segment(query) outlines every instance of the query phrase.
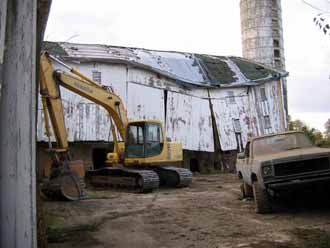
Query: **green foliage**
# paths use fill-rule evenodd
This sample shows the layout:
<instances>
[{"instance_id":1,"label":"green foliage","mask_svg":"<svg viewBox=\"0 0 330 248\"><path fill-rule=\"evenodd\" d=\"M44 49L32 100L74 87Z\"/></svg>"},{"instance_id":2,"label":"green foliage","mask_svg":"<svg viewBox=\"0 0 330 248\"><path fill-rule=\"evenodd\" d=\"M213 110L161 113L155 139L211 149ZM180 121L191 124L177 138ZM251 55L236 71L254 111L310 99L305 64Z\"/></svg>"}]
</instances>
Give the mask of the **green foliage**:
<instances>
[{"instance_id":1,"label":"green foliage","mask_svg":"<svg viewBox=\"0 0 330 248\"><path fill-rule=\"evenodd\" d=\"M305 123L302 121L298 119L294 120L293 121L289 115L289 130L292 131L300 131L304 132L309 139L314 143L321 146L325 146L329 145L330 147L330 135L327 135L327 131L323 134L318 130L314 128L310 127ZM328 120L329 124L328 134L330 134L330 119Z\"/></svg>"},{"instance_id":2,"label":"green foliage","mask_svg":"<svg viewBox=\"0 0 330 248\"><path fill-rule=\"evenodd\" d=\"M51 243L60 243L65 242L71 239L72 239L73 236L78 235L81 233L88 232L94 232L98 230L100 224L95 222L93 222L86 224L82 224L74 226L69 226L71 227L66 226L64 217L62 217L54 215L48 215L46 216L47 234L48 242Z\"/></svg>"}]
</instances>

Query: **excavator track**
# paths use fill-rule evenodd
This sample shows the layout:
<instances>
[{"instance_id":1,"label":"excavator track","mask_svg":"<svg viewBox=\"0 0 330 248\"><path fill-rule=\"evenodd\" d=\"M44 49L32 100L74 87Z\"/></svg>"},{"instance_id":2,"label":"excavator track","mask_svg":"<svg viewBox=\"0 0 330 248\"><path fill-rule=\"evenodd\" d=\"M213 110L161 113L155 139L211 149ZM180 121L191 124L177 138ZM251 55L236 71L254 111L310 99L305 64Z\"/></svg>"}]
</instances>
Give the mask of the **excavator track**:
<instances>
[{"instance_id":1,"label":"excavator track","mask_svg":"<svg viewBox=\"0 0 330 248\"><path fill-rule=\"evenodd\" d=\"M161 186L172 187L186 187L190 185L192 181L192 176L193 176L192 172L188 169L175 167L171 166L164 166L162 167L158 167L153 169L158 175L160 179L160 184Z\"/></svg>"},{"instance_id":2,"label":"excavator track","mask_svg":"<svg viewBox=\"0 0 330 248\"><path fill-rule=\"evenodd\" d=\"M159 179L158 174L151 170L143 170L120 168L106 167L96 170L92 170L87 173L90 179L90 183L95 186L99 186L136 189L140 192L144 192L144 193L153 191L155 189L159 188Z\"/></svg>"}]
</instances>

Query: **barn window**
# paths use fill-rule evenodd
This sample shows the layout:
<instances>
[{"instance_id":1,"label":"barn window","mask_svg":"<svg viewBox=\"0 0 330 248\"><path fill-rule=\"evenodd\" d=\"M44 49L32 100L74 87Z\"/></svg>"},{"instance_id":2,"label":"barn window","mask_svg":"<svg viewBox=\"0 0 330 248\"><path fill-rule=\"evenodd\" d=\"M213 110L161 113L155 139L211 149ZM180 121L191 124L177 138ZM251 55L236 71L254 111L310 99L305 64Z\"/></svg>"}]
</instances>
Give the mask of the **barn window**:
<instances>
[{"instance_id":1,"label":"barn window","mask_svg":"<svg viewBox=\"0 0 330 248\"><path fill-rule=\"evenodd\" d=\"M275 27L273 28L278 27L278 19L274 17L272 19L272 26Z\"/></svg>"},{"instance_id":2,"label":"barn window","mask_svg":"<svg viewBox=\"0 0 330 248\"><path fill-rule=\"evenodd\" d=\"M233 121L234 125L234 129L235 133L241 133L241 129L240 120L238 119L234 119Z\"/></svg>"},{"instance_id":3,"label":"barn window","mask_svg":"<svg viewBox=\"0 0 330 248\"><path fill-rule=\"evenodd\" d=\"M265 87L261 87L260 90L260 97L261 101L266 101L267 99Z\"/></svg>"},{"instance_id":4,"label":"barn window","mask_svg":"<svg viewBox=\"0 0 330 248\"><path fill-rule=\"evenodd\" d=\"M280 58L280 51L278 49L274 49L274 57L276 58Z\"/></svg>"},{"instance_id":5,"label":"barn window","mask_svg":"<svg viewBox=\"0 0 330 248\"><path fill-rule=\"evenodd\" d=\"M278 7L277 2L277 0L272 0L272 6L273 8L277 8Z\"/></svg>"},{"instance_id":6,"label":"barn window","mask_svg":"<svg viewBox=\"0 0 330 248\"><path fill-rule=\"evenodd\" d=\"M228 91L227 93L228 95L229 103L234 104L235 102L235 100L234 91Z\"/></svg>"},{"instance_id":7,"label":"barn window","mask_svg":"<svg viewBox=\"0 0 330 248\"><path fill-rule=\"evenodd\" d=\"M264 118L264 125L265 129L270 129L271 128L271 124L270 117L269 115L265 115Z\"/></svg>"},{"instance_id":8,"label":"barn window","mask_svg":"<svg viewBox=\"0 0 330 248\"><path fill-rule=\"evenodd\" d=\"M92 79L97 82L100 83L101 83L101 78L102 80L101 76L102 76L100 71L92 71Z\"/></svg>"},{"instance_id":9,"label":"barn window","mask_svg":"<svg viewBox=\"0 0 330 248\"><path fill-rule=\"evenodd\" d=\"M274 38L273 43L274 48L279 48L280 46L279 40L277 39L275 39Z\"/></svg>"}]
</instances>

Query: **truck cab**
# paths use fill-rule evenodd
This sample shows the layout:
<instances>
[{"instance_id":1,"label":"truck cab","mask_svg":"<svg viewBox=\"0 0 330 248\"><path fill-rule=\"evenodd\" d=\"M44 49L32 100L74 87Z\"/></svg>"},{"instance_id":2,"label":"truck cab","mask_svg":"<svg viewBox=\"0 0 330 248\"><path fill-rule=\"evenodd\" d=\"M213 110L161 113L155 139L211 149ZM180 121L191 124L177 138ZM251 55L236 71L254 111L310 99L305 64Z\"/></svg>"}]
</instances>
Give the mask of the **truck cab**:
<instances>
[{"instance_id":1,"label":"truck cab","mask_svg":"<svg viewBox=\"0 0 330 248\"><path fill-rule=\"evenodd\" d=\"M256 137L249 140L246 146L244 153L239 153L236 167L238 176L242 183L241 188L243 197L254 197L256 205L256 211L259 213L271 212L271 205L270 200L271 196L285 192L304 189L312 185L319 184L330 183L330 149L317 147L309 140L303 132L292 131Z\"/></svg>"}]
</instances>

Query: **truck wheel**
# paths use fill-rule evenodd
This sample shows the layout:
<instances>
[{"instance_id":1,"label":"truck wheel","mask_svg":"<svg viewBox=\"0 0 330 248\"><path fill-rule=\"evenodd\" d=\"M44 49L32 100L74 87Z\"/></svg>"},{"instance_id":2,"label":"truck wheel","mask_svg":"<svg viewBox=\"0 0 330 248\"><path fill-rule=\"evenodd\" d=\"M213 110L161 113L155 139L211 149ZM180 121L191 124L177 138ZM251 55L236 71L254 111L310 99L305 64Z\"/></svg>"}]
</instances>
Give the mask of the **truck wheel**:
<instances>
[{"instance_id":1,"label":"truck wheel","mask_svg":"<svg viewBox=\"0 0 330 248\"><path fill-rule=\"evenodd\" d=\"M269 196L266 190L261 188L257 181L256 181L254 182L253 183L253 192L255 203L255 209L256 213L262 214L271 213L272 211L271 205L270 201Z\"/></svg>"},{"instance_id":2,"label":"truck wheel","mask_svg":"<svg viewBox=\"0 0 330 248\"><path fill-rule=\"evenodd\" d=\"M243 181L240 185L241 196L240 194L242 200L243 199L246 197L244 189L244 184Z\"/></svg>"},{"instance_id":3,"label":"truck wheel","mask_svg":"<svg viewBox=\"0 0 330 248\"><path fill-rule=\"evenodd\" d=\"M242 199L249 197L253 197L253 190L251 186L244 182L242 182L240 186L241 196Z\"/></svg>"},{"instance_id":4,"label":"truck wheel","mask_svg":"<svg viewBox=\"0 0 330 248\"><path fill-rule=\"evenodd\" d=\"M243 187L245 195L245 197L253 197L253 189L250 185L245 182L243 182Z\"/></svg>"}]
</instances>

